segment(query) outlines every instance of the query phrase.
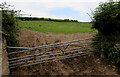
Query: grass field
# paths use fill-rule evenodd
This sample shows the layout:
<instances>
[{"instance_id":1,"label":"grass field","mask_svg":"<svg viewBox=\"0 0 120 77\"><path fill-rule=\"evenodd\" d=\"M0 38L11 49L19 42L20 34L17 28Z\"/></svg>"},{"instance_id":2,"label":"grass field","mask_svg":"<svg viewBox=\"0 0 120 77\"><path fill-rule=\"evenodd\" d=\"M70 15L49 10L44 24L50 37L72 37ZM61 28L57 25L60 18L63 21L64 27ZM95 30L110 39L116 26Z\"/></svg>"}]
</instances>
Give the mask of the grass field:
<instances>
[{"instance_id":1,"label":"grass field","mask_svg":"<svg viewBox=\"0 0 120 77\"><path fill-rule=\"evenodd\" d=\"M84 32L88 33L97 32L96 30L91 29L92 24L91 23L83 22L79 23L81 22L77 23L79 22L59 22L45 21L19 21L19 28L23 28L36 31L47 33L49 32L56 33L62 33L66 34L75 33L86 33Z\"/></svg>"}]
</instances>

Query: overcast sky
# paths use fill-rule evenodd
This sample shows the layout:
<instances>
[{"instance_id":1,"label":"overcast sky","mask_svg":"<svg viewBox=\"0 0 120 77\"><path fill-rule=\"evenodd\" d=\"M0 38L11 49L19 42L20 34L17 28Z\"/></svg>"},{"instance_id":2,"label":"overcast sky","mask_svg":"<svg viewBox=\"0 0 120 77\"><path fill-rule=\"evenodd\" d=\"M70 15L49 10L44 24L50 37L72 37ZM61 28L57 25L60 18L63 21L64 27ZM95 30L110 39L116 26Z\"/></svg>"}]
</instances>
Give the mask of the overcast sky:
<instances>
[{"instance_id":1,"label":"overcast sky","mask_svg":"<svg viewBox=\"0 0 120 77\"><path fill-rule=\"evenodd\" d=\"M6 2L11 5L15 5L14 6L17 10L21 10L24 11L25 14L28 14L28 15L25 16L29 16L29 15L29 13L32 17L41 17L50 18L65 19L75 19L81 21L91 21L91 19L88 14L92 15L91 14L91 9L93 12L95 8L98 7L100 2L106 2L109 0L0 0L0 3L5 2Z\"/></svg>"}]
</instances>

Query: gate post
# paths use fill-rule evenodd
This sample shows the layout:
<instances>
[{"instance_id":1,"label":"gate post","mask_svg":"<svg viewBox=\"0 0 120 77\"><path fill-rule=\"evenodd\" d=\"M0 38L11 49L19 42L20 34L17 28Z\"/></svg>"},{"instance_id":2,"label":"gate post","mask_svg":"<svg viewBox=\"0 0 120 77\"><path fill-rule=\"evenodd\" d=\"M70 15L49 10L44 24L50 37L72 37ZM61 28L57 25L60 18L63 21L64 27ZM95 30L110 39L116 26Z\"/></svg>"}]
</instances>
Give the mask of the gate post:
<instances>
[{"instance_id":1,"label":"gate post","mask_svg":"<svg viewBox=\"0 0 120 77\"><path fill-rule=\"evenodd\" d=\"M0 69L0 76L2 76L9 75L10 71L9 70L9 65L8 58L8 54L6 50L6 45L7 47L6 42L6 41L3 37L2 40L0 43L2 46L0 48L0 67L3 67L1 68Z\"/></svg>"}]
</instances>

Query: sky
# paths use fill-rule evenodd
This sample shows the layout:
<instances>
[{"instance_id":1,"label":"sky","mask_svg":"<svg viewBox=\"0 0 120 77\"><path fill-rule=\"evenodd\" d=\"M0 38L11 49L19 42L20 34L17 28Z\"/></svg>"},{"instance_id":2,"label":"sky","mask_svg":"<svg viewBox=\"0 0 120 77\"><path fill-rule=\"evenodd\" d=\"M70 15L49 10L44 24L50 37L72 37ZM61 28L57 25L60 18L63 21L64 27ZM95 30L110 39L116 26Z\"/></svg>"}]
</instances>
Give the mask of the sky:
<instances>
[{"instance_id":1,"label":"sky","mask_svg":"<svg viewBox=\"0 0 120 77\"><path fill-rule=\"evenodd\" d=\"M63 19L70 19L77 20L81 22L89 22L91 21L92 11L94 11L97 6L98 8L99 4L99 3L103 2L107 2L109 0L0 0L0 3L6 2L11 5L14 5L15 9L18 10L22 10L24 15L22 16L30 16L31 14L31 17L41 17L48 18Z\"/></svg>"}]
</instances>

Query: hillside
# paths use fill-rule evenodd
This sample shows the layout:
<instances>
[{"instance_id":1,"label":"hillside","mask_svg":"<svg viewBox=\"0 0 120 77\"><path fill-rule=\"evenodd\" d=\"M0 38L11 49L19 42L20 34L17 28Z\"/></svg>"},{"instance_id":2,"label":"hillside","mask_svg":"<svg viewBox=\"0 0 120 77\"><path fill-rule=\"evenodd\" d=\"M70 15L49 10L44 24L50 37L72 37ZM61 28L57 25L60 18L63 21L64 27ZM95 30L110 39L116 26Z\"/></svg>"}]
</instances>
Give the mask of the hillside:
<instances>
[{"instance_id":1,"label":"hillside","mask_svg":"<svg viewBox=\"0 0 120 77\"><path fill-rule=\"evenodd\" d=\"M96 32L94 33L98 32L90 27L92 27L92 23L86 22L61 22L47 21L43 21L33 20L35 21L31 20L27 21L21 21L20 19L18 26L18 27L24 29L22 28L32 30L40 32L49 33L47 32L58 33L70 34L73 33L85 33L85 32L89 33L93 33Z\"/></svg>"}]
</instances>

